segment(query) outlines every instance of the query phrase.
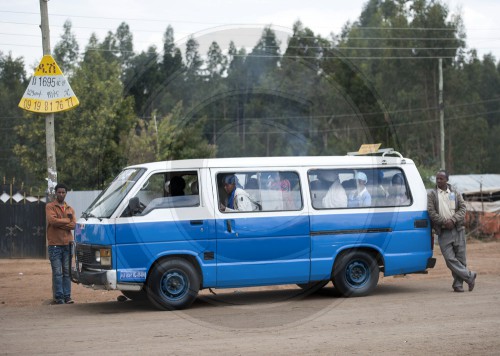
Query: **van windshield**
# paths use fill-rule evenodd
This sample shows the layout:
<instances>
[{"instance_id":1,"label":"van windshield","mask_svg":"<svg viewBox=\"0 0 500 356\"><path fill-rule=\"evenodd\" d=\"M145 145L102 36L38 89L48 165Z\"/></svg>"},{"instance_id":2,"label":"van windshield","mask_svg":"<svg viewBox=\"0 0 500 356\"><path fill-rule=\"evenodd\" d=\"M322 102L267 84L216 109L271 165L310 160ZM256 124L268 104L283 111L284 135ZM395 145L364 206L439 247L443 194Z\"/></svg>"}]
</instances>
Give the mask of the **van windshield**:
<instances>
[{"instance_id":1,"label":"van windshield","mask_svg":"<svg viewBox=\"0 0 500 356\"><path fill-rule=\"evenodd\" d=\"M102 191L99 195L89 207L81 216L85 218L91 217L104 218L109 218L130 190L145 171L145 169L135 168L130 168L123 171L116 177L106 189Z\"/></svg>"}]
</instances>

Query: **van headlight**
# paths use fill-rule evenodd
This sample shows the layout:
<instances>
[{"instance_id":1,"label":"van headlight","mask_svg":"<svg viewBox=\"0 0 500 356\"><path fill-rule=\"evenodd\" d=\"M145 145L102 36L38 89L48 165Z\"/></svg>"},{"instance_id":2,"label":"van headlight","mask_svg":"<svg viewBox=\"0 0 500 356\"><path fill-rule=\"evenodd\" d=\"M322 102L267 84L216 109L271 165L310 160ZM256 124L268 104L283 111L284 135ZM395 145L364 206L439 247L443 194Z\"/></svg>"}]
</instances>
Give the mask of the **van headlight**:
<instances>
[{"instance_id":1,"label":"van headlight","mask_svg":"<svg viewBox=\"0 0 500 356\"><path fill-rule=\"evenodd\" d=\"M100 248L102 249L95 250L95 261L101 265L101 266L105 266L107 267L111 266L111 249L109 248Z\"/></svg>"}]
</instances>

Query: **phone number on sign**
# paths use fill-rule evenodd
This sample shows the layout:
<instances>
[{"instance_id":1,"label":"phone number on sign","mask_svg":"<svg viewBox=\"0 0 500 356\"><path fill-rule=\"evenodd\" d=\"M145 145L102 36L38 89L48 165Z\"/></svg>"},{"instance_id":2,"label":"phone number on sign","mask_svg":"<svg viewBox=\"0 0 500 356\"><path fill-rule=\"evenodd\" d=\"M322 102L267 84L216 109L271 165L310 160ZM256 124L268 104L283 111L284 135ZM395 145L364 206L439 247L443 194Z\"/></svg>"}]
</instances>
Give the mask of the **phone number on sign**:
<instances>
[{"instance_id":1,"label":"phone number on sign","mask_svg":"<svg viewBox=\"0 0 500 356\"><path fill-rule=\"evenodd\" d=\"M29 111L43 113L50 113L63 111L68 110L78 105L77 101L72 97L54 100L44 101L35 99L23 98L20 106L24 109Z\"/></svg>"}]
</instances>

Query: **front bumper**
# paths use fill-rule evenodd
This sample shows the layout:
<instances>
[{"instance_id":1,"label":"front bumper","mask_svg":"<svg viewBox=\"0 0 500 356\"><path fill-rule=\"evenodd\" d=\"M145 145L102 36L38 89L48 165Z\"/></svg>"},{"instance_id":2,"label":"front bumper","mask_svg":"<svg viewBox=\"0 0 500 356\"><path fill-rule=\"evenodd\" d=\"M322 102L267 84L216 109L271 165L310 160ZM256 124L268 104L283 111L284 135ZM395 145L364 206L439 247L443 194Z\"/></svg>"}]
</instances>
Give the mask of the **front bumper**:
<instances>
[{"instance_id":1,"label":"front bumper","mask_svg":"<svg viewBox=\"0 0 500 356\"><path fill-rule=\"evenodd\" d=\"M117 279L115 270L84 270L80 271L77 269L72 269L72 278L73 282L96 289L112 290L117 289Z\"/></svg>"}]
</instances>

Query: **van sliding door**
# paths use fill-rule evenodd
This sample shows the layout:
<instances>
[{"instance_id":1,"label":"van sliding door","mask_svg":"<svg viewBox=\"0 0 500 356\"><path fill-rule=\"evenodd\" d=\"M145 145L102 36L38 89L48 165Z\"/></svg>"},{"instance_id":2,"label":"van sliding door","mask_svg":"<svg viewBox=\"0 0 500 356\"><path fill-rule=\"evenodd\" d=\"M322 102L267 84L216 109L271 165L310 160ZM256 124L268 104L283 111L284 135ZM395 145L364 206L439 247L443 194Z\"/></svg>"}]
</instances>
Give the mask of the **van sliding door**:
<instances>
[{"instance_id":1,"label":"van sliding door","mask_svg":"<svg viewBox=\"0 0 500 356\"><path fill-rule=\"evenodd\" d=\"M215 183L218 205L215 210L217 238L217 287L233 287L295 283L305 283L309 282L310 266L309 218L304 206L301 187L298 173L293 171L279 171L260 170L256 171L213 171L210 176ZM231 185L226 182L234 182L235 194L231 197Z\"/></svg>"}]
</instances>

